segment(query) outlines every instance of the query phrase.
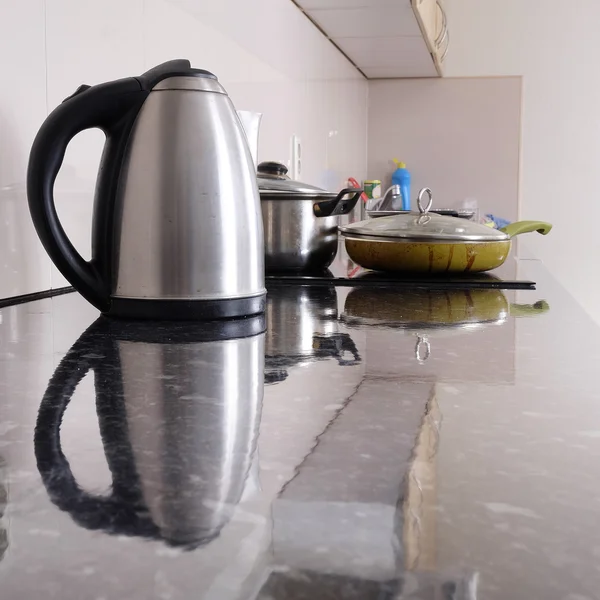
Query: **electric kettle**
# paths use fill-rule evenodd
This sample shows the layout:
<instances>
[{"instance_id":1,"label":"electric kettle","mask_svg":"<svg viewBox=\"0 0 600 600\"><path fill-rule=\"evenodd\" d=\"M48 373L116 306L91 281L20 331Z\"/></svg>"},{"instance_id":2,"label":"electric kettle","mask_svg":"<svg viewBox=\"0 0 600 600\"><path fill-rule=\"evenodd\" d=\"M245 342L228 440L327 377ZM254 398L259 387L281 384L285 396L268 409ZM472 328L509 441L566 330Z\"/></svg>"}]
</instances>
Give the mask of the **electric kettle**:
<instances>
[{"instance_id":1,"label":"electric kettle","mask_svg":"<svg viewBox=\"0 0 600 600\"><path fill-rule=\"evenodd\" d=\"M84 332L62 360L51 378L39 409L34 444L38 469L51 500L83 527L108 533L162 540L170 545L192 548L209 543L230 520L247 486L251 486L263 396L264 344L264 314L248 318L206 323L149 323L99 318ZM63 451L64 417L78 384L91 369L94 375L96 409L104 453L113 479L109 494L92 493L79 484Z\"/></svg>"},{"instance_id":2,"label":"electric kettle","mask_svg":"<svg viewBox=\"0 0 600 600\"><path fill-rule=\"evenodd\" d=\"M226 92L212 73L191 67L189 60L172 60L137 76L92 86L82 85L49 115L35 138L29 159L27 187L30 212L38 234L49 255L66 279L90 302L106 315L125 318L160 319L207 319L237 317L260 313L265 307L263 226L254 165L242 125ZM96 184L92 233L92 260L85 261L70 242L58 218L52 190L68 144L77 133L90 128L99 128L107 135Z\"/></svg>"}]
</instances>

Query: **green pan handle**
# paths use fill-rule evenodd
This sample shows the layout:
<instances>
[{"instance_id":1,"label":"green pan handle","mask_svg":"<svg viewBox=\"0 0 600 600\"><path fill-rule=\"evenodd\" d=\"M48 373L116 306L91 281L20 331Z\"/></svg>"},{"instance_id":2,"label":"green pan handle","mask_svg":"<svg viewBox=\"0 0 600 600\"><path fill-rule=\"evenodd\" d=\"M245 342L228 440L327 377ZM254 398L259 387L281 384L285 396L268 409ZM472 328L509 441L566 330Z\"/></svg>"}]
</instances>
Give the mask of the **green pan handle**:
<instances>
[{"instance_id":1,"label":"green pan handle","mask_svg":"<svg viewBox=\"0 0 600 600\"><path fill-rule=\"evenodd\" d=\"M510 303L510 315L514 317L530 317L544 314L550 310L549 304L545 300L541 300L533 304L522 304Z\"/></svg>"},{"instance_id":2,"label":"green pan handle","mask_svg":"<svg viewBox=\"0 0 600 600\"><path fill-rule=\"evenodd\" d=\"M500 229L504 233L508 234L511 238L517 235L536 231L544 235L548 234L552 228L551 224L545 222L535 221L519 221L510 224Z\"/></svg>"}]
</instances>

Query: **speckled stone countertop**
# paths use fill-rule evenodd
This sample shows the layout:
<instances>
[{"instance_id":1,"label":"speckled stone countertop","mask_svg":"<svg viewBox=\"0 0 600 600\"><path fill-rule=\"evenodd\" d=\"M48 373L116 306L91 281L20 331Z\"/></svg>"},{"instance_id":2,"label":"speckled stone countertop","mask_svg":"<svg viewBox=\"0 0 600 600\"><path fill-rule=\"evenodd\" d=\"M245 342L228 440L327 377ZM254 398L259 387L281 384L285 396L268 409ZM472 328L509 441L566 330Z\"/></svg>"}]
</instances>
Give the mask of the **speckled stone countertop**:
<instances>
[{"instance_id":1,"label":"speckled stone countertop","mask_svg":"<svg viewBox=\"0 0 600 600\"><path fill-rule=\"evenodd\" d=\"M591 600L600 597L600 330L538 261L511 262L512 275L539 282L536 291L427 292L386 289L270 286L265 334L260 318L230 329L105 322L77 293L0 309L0 599L5 600L246 600L354 599L471 600Z\"/></svg>"}]
</instances>

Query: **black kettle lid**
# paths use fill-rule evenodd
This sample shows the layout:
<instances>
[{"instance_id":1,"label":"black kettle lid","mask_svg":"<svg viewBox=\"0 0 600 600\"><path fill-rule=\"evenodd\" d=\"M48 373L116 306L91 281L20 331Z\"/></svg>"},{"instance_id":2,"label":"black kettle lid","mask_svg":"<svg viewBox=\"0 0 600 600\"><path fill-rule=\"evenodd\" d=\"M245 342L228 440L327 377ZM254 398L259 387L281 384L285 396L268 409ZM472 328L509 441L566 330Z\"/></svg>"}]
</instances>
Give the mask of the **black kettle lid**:
<instances>
[{"instance_id":1,"label":"black kettle lid","mask_svg":"<svg viewBox=\"0 0 600 600\"><path fill-rule=\"evenodd\" d=\"M150 69L136 78L140 83L143 90L150 90L160 82L165 79L172 77L179 76L207 78L217 80L216 76L207 70L192 68L189 60L185 59L177 59L165 62Z\"/></svg>"}]
</instances>

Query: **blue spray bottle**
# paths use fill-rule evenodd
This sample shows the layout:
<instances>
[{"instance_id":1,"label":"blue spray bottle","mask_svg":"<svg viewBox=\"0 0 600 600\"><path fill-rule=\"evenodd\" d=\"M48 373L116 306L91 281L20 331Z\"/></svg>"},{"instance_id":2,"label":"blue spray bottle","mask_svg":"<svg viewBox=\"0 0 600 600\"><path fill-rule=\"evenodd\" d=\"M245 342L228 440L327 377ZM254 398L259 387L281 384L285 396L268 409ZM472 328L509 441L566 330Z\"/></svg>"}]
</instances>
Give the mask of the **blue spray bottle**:
<instances>
[{"instance_id":1,"label":"blue spray bottle","mask_svg":"<svg viewBox=\"0 0 600 600\"><path fill-rule=\"evenodd\" d=\"M400 186L402 201L402 205L401 210L411 210L411 197L410 193L411 177L410 172L406 169L406 164L395 159L392 160L396 165L396 169L392 175L392 185L396 185ZM396 208L400 210L400 206Z\"/></svg>"}]
</instances>

